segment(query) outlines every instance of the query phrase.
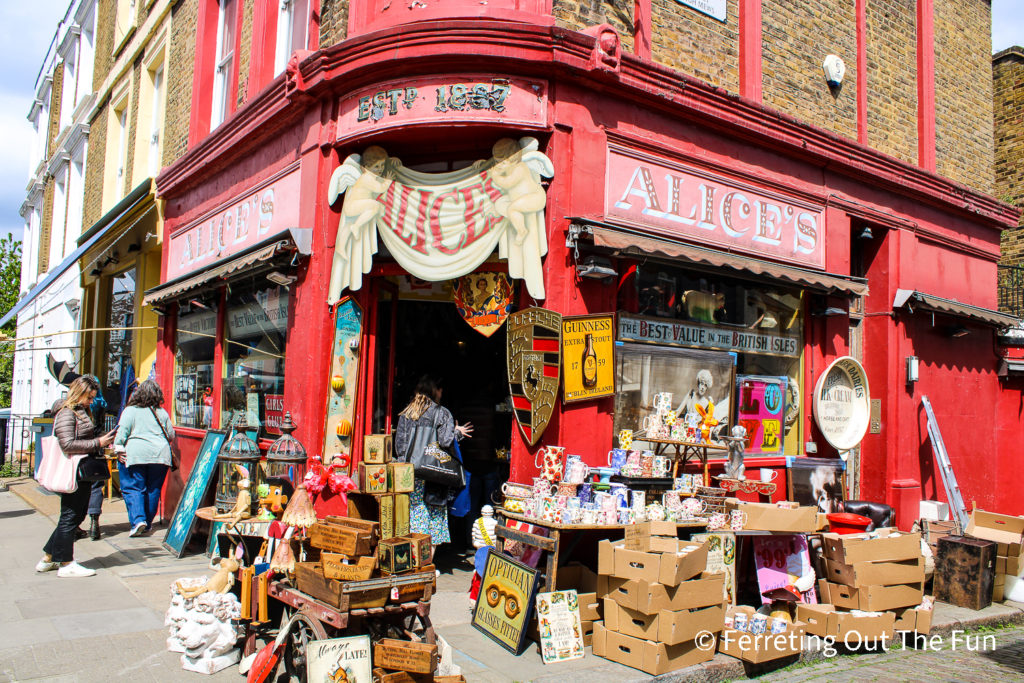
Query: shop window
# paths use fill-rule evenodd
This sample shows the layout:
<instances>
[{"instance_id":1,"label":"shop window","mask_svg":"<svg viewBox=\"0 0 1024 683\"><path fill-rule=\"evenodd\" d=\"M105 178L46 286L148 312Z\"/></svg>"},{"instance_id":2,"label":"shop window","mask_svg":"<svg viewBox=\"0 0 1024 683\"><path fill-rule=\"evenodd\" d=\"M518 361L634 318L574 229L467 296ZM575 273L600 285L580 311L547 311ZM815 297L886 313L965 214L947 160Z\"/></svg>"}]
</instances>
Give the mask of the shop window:
<instances>
[{"instance_id":1,"label":"shop window","mask_svg":"<svg viewBox=\"0 0 1024 683\"><path fill-rule=\"evenodd\" d=\"M110 278L111 285L108 327L121 329L111 329L107 335L105 354L106 373L104 379L104 394L108 401L110 412L117 414L135 378L135 370L133 364L133 333L131 329L135 324L136 282L136 272L133 268ZM116 406L111 399L117 399Z\"/></svg>"},{"instance_id":2,"label":"shop window","mask_svg":"<svg viewBox=\"0 0 1024 683\"><path fill-rule=\"evenodd\" d=\"M617 348L615 429L644 429L643 418L652 412L655 393L672 392L673 408L684 418L686 397L707 396L716 404L714 416L722 425L735 425L740 401L739 383L745 378L757 377L761 383L775 381L776 388L785 387L784 402L771 418L781 435L785 453L791 455L801 452L800 415L803 341L803 294L800 290L691 271L676 267L640 264L619 290L620 327L619 339L625 343ZM699 391L698 372L708 368L714 380L702 395ZM733 376L727 379L719 365L734 367ZM778 397L778 389L771 389L773 399Z\"/></svg>"},{"instance_id":3,"label":"shop window","mask_svg":"<svg viewBox=\"0 0 1024 683\"><path fill-rule=\"evenodd\" d=\"M180 426L206 429L213 426L213 391L217 306L212 297L202 299L196 298L180 304L175 342L174 397L174 411L175 423Z\"/></svg>"},{"instance_id":4,"label":"shop window","mask_svg":"<svg viewBox=\"0 0 1024 683\"><path fill-rule=\"evenodd\" d=\"M220 0L219 5L218 26L211 120L211 129L215 128L221 124L227 116L229 109L230 84L232 75L234 58L236 13L235 0Z\"/></svg>"},{"instance_id":5,"label":"shop window","mask_svg":"<svg viewBox=\"0 0 1024 683\"><path fill-rule=\"evenodd\" d=\"M280 435L279 424L283 415L285 350L287 342L289 293L285 286L266 286L233 287L228 299L225 324L224 354L224 374L221 425L231 425L243 414L250 429L259 429L260 438L273 438Z\"/></svg>"}]
</instances>

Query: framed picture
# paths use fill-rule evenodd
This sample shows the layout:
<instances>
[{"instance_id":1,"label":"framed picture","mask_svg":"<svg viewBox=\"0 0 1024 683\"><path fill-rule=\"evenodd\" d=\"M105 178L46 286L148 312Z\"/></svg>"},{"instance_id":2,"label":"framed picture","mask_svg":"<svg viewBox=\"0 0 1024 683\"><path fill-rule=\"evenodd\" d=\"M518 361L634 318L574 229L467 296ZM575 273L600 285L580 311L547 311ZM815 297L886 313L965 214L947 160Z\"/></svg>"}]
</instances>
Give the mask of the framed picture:
<instances>
[{"instance_id":1,"label":"framed picture","mask_svg":"<svg viewBox=\"0 0 1024 683\"><path fill-rule=\"evenodd\" d=\"M545 664L555 662L584 658L584 646L577 590L537 593L536 601L542 658Z\"/></svg>"},{"instance_id":2,"label":"framed picture","mask_svg":"<svg viewBox=\"0 0 1024 683\"><path fill-rule=\"evenodd\" d=\"M842 512L845 499L845 493L843 480L846 463L840 459L796 457L786 457L789 488L788 495L790 500L798 502L802 505L816 506L821 513Z\"/></svg>"},{"instance_id":3,"label":"framed picture","mask_svg":"<svg viewBox=\"0 0 1024 683\"><path fill-rule=\"evenodd\" d=\"M739 375L737 379L737 396L736 423L746 429L745 454L782 455L784 451L787 385L789 379L785 376Z\"/></svg>"},{"instance_id":4,"label":"framed picture","mask_svg":"<svg viewBox=\"0 0 1024 683\"><path fill-rule=\"evenodd\" d=\"M735 376L737 355L733 352L721 352L617 342L615 360L616 372L615 416L613 434L625 429L637 431L645 429L645 418L657 416L656 395L661 400L669 400L679 420L683 420L688 413L708 416L702 419L709 427L712 443L721 443L716 437L719 431L722 436L728 435L728 427L733 423ZM634 437L634 441L643 441L642 437Z\"/></svg>"},{"instance_id":5,"label":"framed picture","mask_svg":"<svg viewBox=\"0 0 1024 683\"><path fill-rule=\"evenodd\" d=\"M722 573L726 575L723 588L725 601L732 605L736 604L736 561L737 557L736 548L736 534L729 532L691 534L691 541L708 544L708 552L707 571L713 573Z\"/></svg>"},{"instance_id":6,"label":"framed picture","mask_svg":"<svg viewBox=\"0 0 1024 683\"><path fill-rule=\"evenodd\" d=\"M584 316L562 317L563 402L567 403L614 395L615 390L614 351L614 314Z\"/></svg>"},{"instance_id":7,"label":"framed picture","mask_svg":"<svg viewBox=\"0 0 1024 683\"><path fill-rule=\"evenodd\" d=\"M194 528L196 518L195 513L202 504L216 471L217 456L227 436L227 432L222 430L208 430L201 444L194 464L164 538L162 545L177 557L181 556Z\"/></svg>"},{"instance_id":8,"label":"framed picture","mask_svg":"<svg viewBox=\"0 0 1024 683\"><path fill-rule=\"evenodd\" d=\"M323 640L313 640L306 644L307 670L307 681L344 681L348 683L373 683L371 668L372 655L370 637L366 635L361 635Z\"/></svg>"},{"instance_id":9,"label":"framed picture","mask_svg":"<svg viewBox=\"0 0 1024 683\"><path fill-rule=\"evenodd\" d=\"M541 572L493 550L488 554L479 594L472 615L472 625L503 647L518 656L521 652L525 641L527 627Z\"/></svg>"}]
</instances>

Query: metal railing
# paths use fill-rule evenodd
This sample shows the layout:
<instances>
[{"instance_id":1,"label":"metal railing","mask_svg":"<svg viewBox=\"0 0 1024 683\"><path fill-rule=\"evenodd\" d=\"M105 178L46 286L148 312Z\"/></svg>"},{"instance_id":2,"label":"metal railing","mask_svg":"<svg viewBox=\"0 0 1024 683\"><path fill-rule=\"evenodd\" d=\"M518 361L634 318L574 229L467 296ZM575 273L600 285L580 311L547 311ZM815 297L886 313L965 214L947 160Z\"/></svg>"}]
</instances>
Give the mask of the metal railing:
<instances>
[{"instance_id":1,"label":"metal railing","mask_svg":"<svg viewBox=\"0 0 1024 683\"><path fill-rule=\"evenodd\" d=\"M1019 266L999 265L997 282L999 311L1018 317L1024 317L1024 267Z\"/></svg>"},{"instance_id":2,"label":"metal railing","mask_svg":"<svg viewBox=\"0 0 1024 683\"><path fill-rule=\"evenodd\" d=\"M5 476L32 476L34 472L34 466L37 457L36 430L40 426L34 426L30 417L12 417L0 421L0 468Z\"/></svg>"}]
</instances>

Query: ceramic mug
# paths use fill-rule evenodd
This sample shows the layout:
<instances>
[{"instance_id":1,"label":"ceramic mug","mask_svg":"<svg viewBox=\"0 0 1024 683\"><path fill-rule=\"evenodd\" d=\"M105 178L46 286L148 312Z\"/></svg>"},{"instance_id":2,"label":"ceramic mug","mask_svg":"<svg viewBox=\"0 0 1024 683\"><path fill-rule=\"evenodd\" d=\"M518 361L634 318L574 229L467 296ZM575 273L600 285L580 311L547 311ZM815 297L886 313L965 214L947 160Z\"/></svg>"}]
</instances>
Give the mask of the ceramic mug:
<instances>
[{"instance_id":1,"label":"ceramic mug","mask_svg":"<svg viewBox=\"0 0 1024 683\"><path fill-rule=\"evenodd\" d=\"M584 508L582 511L581 522L584 524L592 525L597 523L599 511L593 508Z\"/></svg>"},{"instance_id":2,"label":"ceramic mug","mask_svg":"<svg viewBox=\"0 0 1024 683\"><path fill-rule=\"evenodd\" d=\"M566 471L565 480L574 484L582 484L587 478L590 472L590 468L580 459L580 456L569 456L577 459L567 464Z\"/></svg>"},{"instance_id":3,"label":"ceramic mug","mask_svg":"<svg viewBox=\"0 0 1024 683\"><path fill-rule=\"evenodd\" d=\"M593 491L591 483L586 483L581 484L578 493L578 498L581 504L582 505L593 501Z\"/></svg>"},{"instance_id":4,"label":"ceramic mug","mask_svg":"<svg viewBox=\"0 0 1024 683\"><path fill-rule=\"evenodd\" d=\"M770 468L760 468L760 481L768 483L773 481L778 475L778 471Z\"/></svg>"},{"instance_id":5,"label":"ceramic mug","mask_svg":"<svg viewBox=\"0 0 1024 683\"><path fill-rule=\"evenodd\" d=\"M528 498L532 496L535 490L530 485L511 482L504 482L501 488L502 492L506 497L515 498Z\"/></svg>"},{"instance_id":6,"label":"ceramic mug","mask_svg":"<svg viewBox=\"0 0 1024 683\"><path fill-rule=\"evenodd\" d=\"M547 479L543 477L535 477L533 480L533 486L531 491L531 495L536 498L550 495L553 489L551 482Z\"/></svg>"},{"instance_id":7,"label":"ceramic mug","mask_svg":"<svg viewBox=\"0 0 1024 683\"><path fill-rule=\"evenodd\" d=\"M629 500L629 490L627 486L623 484L611 484L610 495L615 502L613 506L615 508L627 508Z\"/></svg>"},{"instance_id":8,"label":"ceramic mug","mask_svg":"<svg viewBox=\"0 0 1024 683\"><path fill-rule=\"evenodd\" d=\"M677 421L677 414L675 410L671 410L666 411L664 415L664 424L670 427L673 427Z\"/></svg>"},{"instance_id":9,"label":"ceramic mug","mask_svg":"<svg viewBox=\"0 0 1024 683\"><path fill-rule=\"evenodd\" d=\"M784 633L788 630L789 624L785 619L779 617L769 618L768 624L771 634L779 634Z\"/></svg>"},{"instance_id":10,"label":"ceramic mug","mask_svg":"<svg viewBox=\"0 0 1024 683\"><path fill-rule=\"evenodd\" d=\"M767 615L756 613L751 616L749 623L749 630L751 634L757 635L764 634L767 630L767 621L768 619Z\"/></svg>"},{"instance_id":11,"label":"ceramic mug","mask_svg":"<svg viewBox=\"0 0 1024 683\"><path fill-rule=\"evenodd\" d=\"M628 450L621 448L616 448L608 451L607 466L615 470L618 471L625 465L627 460Z\"/></svg>"},{"instance_id":12,"label":"ceramic mug","mask_svg":"<svg viewBox=\"0 0 1024 683\"><path fill-rule=\"evenodd\" d=\"M737 612L733 617L733 628L738 631L747 631L747 626L748 618L746 613L741 612Z\"/></svg>"},{"instance_id":13,"label":"ceramic mug","mask_svg":"<svg viewBox=\"0 0 1024 683\"><path fill-rule=\"evenodd\" d=\"M640 451L632 450L628 451L626 463L623 468L628 468L628 471L633 472L639 472L641 468L641 459L642 455Z\"/></svg>"},{"instance_id":14,"label":"ceramic mug","mask_svg":"<svg viewBox=\"0 0 1024 683\"><path fill-rule=\"evenodd\" d=\"M719 530L725 528L727 522L725 513L714 513L709 516L707 526L709 531Z\"/></svg>"},{"instance_id":15,"label":"ceramic mug","mask_svg":"<svg viewBox=\"0 0 1024 683\"><path fill-rule=\"evenodd\" d=\"M670 392L657 392L654 397L654 408L658 413L663 414L671 409L673 394Z\"/></svg>"},{"instance_id":16,"label":"ceramic mug","mask_svg":"<svg viewBox=\"0 0 1024 683\"><path fill-rule=\"evenodd\" d=\"M566 481L562 481L557 485L556 492L558 496L567 498L576 496L579 484Z\"/></svg>"},{"instance_id":17,"label":"ceramic mug","mask_svg":"<svg viewBox=\"0 0 1024 683\"><path fill-rule=\"evenodd\" d=\"M645 451L640 460L640 472L642 477L649 478L653 476L654 458L653 454L646 453Z\"/></svg>"},{"instance_id":18,"label":"ceramic mug","mask_svg":"<svg viewBox=\"0 0 1024 683\"><path fill-rule=\"evenodd\" d=\"M648 415L643 418L643 428L646 434L650 436L658 432L663 424L663 419L661 415Z\"/></svg>"},{"instance_id":19,"label":"ceramic mug","mask_svg":"<svg viewBox=\"0 0 1024 683\"><path fill-rule=\"evenodd\" d=\"M678 492L687 494L692 493L692 480L689 474L683 474L683 475L674 479L674 490L678 491Z\"/></svg>"},{"instance_id":20,"label":"ceramic mug","mask_svg":"<svg viewBox=\"0 0 1024 683\"><path fill-rule=\"evenodd\" d=\"M670 469L670 458L666 456L655 456L653 461L652 472L654 477L668 477Z\"/></svg>"},{"instance_id":21,"label":"ceramic mug","mask_svg":"<svg viewBox=\"0 0 1024 683\"><path fill-rule=\"evenodd\" d=\"M514 513L521 514L525 512L525 503L524 499L514 498L507 498L503 504L504 509L509 512Z\"/></svg>"},{"instance_id":22,"label":"ceramic mug","mask_svg":"<svg viewBox=\"0 0 1024 683\"><path fill-rule=\"evenodd\" d=\"M644 491L633 490L630 495L631 501L631 507L636 510L644 509L646 505L646 495Z\"/></svg>"},{"instance_id":23,"label":"ceramic mug","mask_svg":"<svg viewBox=\"0 0 1024 683\"><path fill-rule=\"evenodd\" d=\"M538 450L535 456L535 465L541 472L541 476L546 479L551 483L561 480L564 472L564 467L563 456L565 452L565 448L560 446L548 446Z\"/></svg>"},{"instance_id":24,"label":"ceramic mug","mask_svg":"<svg viewBox=\"0 0 1024 683\"><path fill-rule=\"evenodd\" d=\"M735 531L738 531L743 529L747 521L747 514L741 510L736 509L731 511L730 516L730 528Z\"/></svg>"},{"instance_id":25,"label":"ceramic mug","mask_svg":"<svg viewBox=\"0 0 1024 683\"><path fill-rule=\"evenodd\" d=\"M633 429L621 429L618 434L618 440L620 449L629 450L632 444L633 436Z\"/></svg>"}]
</instances>

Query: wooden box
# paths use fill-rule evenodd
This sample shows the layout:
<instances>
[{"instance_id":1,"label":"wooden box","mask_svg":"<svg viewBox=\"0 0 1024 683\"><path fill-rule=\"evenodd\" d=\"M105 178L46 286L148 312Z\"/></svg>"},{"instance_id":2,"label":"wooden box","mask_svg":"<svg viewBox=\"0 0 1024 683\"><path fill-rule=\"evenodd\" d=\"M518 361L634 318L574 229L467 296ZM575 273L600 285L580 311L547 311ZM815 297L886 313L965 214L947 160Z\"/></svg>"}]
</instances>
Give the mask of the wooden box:
<instances>
[{"instance_id":1,"label":"wooden box","mask_svg":"<svg viewBox=\"0 0 1024 683\"><path fill-rule=\"evenodd\" d=\"M413 566L418 569L430 564L432 560L432 539L430 535L421 533L409 533L404 536L412 542L412 548Z\"/></svg>"},{"instance_id":2,"label":"wooden box","mask_svg":"<svg viewBox=\"0 0 1024 683\"><path fill-rule=\"evenodd\" d=\"M434 672L437 667L437 645L385 638L378 641L374 646L373 661L374 665L387 670L396 670L414 673L429 674Z\"/></svg>"},{"instance_id":3,"label":"wooden box","mask_svg":"<svg viewBox=\"0 0 1024 683\"><path fill-rule=\"evenodd\" d=\"M431 674L418 674L402 671L389 672L379 667L372 669L373 683L434 683L436 678Z\"/></svg>"},{"instance_id":4,"label":"wooden box","mask_svg":"<svg viewBox=\"0 0 1024 683\"><path fill-rule=\"evenodd\" d=\"M353 527L327 522L323 520L316 523L309 528L310 544L318 549L350 556L360 556L372 553L372 536L368 533Z\"/></svg>"},{"instance_id":5,"label":"wooden box","mask_svg":"<svg viewBox=\"0 0 1024 683\"><path fill-rule=\"evenodd\" d=\"M410 532L411 528L410 515L410 498L408 494L400 493L393 494L394 502L394 536L407 536Z\"/></svg>"},{"instance_id":6,"label":"wooden box","mask_svg":"<svg viewBox=\"0 0 1024 683\"><path fill-rule=\"evenodd\" d=\"M350 527L365 532L371 536L371 542L375 544L381 538L379 522L352 517L336 516L328 516L324 518L327 523Z\"/></svg>"},{"instance_id":7,"label":"wooden box","mask_svg":"<svg viewBox=\"0 0 1024 683\"><path fill-rule=\"evenodd\" d=\"M405 576L421 577L419 581L412 583L404 583L393 587L389 599L389 603L399 604L429 599L433 593L436 583L435 566L431 564L424 567L420 570L415 570L420 573L411 575L407 574ZM430 593L426 592L429 587Z\"/></svg>"},{"instance_id":8,"label":"wooden box","mask_svg":"<svg viewBox=\"0 0 1024 683\"><path fill-rule=\"evenodd\" d=\"M359 463L358 468L360 487L361 491L367 493L386 493L388 490L388 465L384 464L375 464Z\"/></svg>"},{"instance_id":9,"label":"wooden box","mask_svg":"<svg viewBox=\"0 0 1024 683\"><path fill-rule=\"evenodd\" d=\"M414 467L411 463L400 463L392 462L387 465L389 478L389 491L397 493L408 493L413 491L415 482Z\"/></svg>"},{"instance_id":10,"label":"wooden box","mask_svg":"<svg viewBox=\"0 0 1024 683\"><path fill-rule=\"evenodd\" d=\"M324 576L329 579L336 579L344 581L357 581L369 579L372 575L377 563L377 559L375 555L362 556L354 558L354 562L348 563L348 556L334 553L323 552L321 556L321 565L323 569Z\"/></svg>"},{"instance_id":11,"label":"wooden box","mask_svg":"<svg viewBox=\"0 0 1024 683\"><path fill-rule=\"evenodd\" d=\"M378 554L381 571L386 574L399 574L409 572L413 570L412 549L412 541L403 537L382 540L378 546Z\"/></svg>"},{"instance_id":12,"label":"wooden box","mask_svg":"<svg viewBox=\"0 0 1024 683\"><path fill-rule=\"evenodd\" d=\"M345 610L349 609L383 607L387 602L390 590L386 587L361 590L345 593L343 589L347 583L332 579L328 579L324 576L318 563L306 562L297 562L295 572L296 588L328 604Z\"/></svg>"},{"instance_id":13,"label":"wooden box","mask_svg":"<svg viewBox=\"0 0 1024 683\"><path fill-rule=\"evenodd\" d=\"M934 592L936 599L954 605L979 610L991 604L993 594L997 546L995 542L962 536L949 536L938 539L938 551L935 559Z\"/></svg>"},{"instance_id":14,"label":"wooden box","mask_svg":"<svg viewBox=\"0 0 1024 683\"><path fill-rule=\"evenodd\" d=\"M372 464L384 464L390 462L393 456L393 439L391 434L366 434L363 440L364 450L362 462Z\"/></svg>"}]
</instances>

